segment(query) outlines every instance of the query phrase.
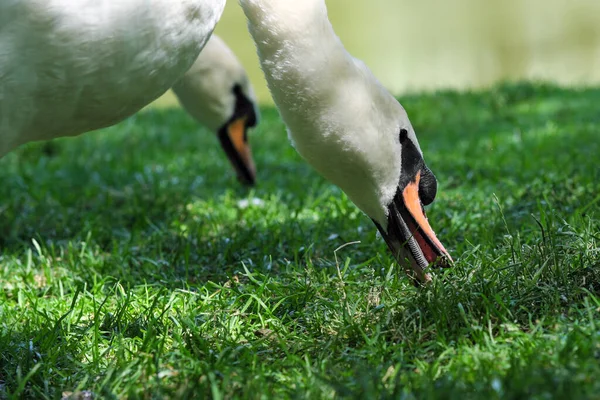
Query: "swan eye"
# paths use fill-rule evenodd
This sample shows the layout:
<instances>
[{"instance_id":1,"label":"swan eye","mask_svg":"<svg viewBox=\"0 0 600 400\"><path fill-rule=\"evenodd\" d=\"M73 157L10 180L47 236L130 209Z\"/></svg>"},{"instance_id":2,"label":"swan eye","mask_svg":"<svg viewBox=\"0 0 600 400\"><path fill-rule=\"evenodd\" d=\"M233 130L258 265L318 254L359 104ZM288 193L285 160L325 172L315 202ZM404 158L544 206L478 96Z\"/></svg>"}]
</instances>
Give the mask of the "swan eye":
<instances>
[{"instance_id":1,"label":"swan eye","mask_svg":"<svg viewBox=\"0 0 600 400\"><path fill-rule=\"evenodd\" d=\"M403 127L400 131L399 140L400 138L400 144L403 144L406 140L408 136L408 131L405 129Z\"/></svg>"},{"instance_id":2,"label":"swan eye","mask_svg":"<svg viewBox=\"0 0 600 400\"><path fill-rule=\"evenodd\" d=\"M421 171L421 175L419 183L419 196L421 201L424 205L428 205L432 203L436 197L437 189L437 180L434 174L428 167L424 166Z\"/></svg>"}]
</instances>

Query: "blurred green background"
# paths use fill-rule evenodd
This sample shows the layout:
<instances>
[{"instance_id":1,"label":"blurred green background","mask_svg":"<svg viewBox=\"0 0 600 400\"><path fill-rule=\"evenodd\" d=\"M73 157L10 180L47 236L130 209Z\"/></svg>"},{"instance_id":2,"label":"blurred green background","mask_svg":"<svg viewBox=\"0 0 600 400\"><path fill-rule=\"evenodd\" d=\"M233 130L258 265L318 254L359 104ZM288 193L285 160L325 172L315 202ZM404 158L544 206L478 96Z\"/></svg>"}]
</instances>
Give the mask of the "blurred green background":
<instances>
[{"instance_id":1,"label":"blurred green background","mask_svg":"<svg viewBox=\"0 0 600 400\"><path fill-rule=\"evenodd\" d=\"M501 80L537 79L566 84L600 84L600 0L418 0L326 0L332 25L350 53L366 62L380 80L395 94L442 88L456 88L461 89L486 86ZM216 32L229 44L246 68L262 103L272 103L261 72L253 44L246 28L245 18L237 0L229 0ZM155 104L164 105L177 104L172 94L168 93Z\"/></svg>"}]
</instances>

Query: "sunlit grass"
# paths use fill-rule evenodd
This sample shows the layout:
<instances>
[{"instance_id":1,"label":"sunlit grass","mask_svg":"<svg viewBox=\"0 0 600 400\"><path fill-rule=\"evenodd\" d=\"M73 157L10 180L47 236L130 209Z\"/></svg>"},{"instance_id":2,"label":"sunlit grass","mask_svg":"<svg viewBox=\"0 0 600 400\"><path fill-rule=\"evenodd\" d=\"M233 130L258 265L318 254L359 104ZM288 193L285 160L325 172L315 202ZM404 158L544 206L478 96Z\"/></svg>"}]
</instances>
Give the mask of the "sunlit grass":
<instances>
[{"instance_id":1,"label":"sunlit grass","mask_svg":"<svg viewBox=\"0 0 600 400\"><path fill-rule=\"evenodd\" d=\"M263 122L251 136L259 172L259 185L250 191L239 186L213 135L200 128L179 109L150 109L112 128L78 138L25 146L0 161L0 398L53 398L89 390L98 398L287 398L361 397L366 398L595 398L600 392L600 180L599 89L569 90L543 85L518 84L472 93L444 92L403 98L428 162L440 181L438 198L428 211L429 220L457 263L453 269L437 273L432 287L416 290L395 265L369 219L360 213L339 190L318 177L288 145L284 128L274 109L263 109Z\"/></svg>"}]
</instances>

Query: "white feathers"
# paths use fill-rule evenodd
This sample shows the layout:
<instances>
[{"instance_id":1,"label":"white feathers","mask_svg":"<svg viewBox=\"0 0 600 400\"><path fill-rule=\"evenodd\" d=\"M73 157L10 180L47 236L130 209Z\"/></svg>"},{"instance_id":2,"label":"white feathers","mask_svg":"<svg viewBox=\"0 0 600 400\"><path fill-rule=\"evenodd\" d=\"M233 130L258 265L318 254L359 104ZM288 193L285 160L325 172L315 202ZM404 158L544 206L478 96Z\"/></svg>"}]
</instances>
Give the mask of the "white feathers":
<instances>
[{"instance_id":1,"label":"white feathers","mask_svg":"<svg viewBox=\"0 0 600 400\"><path fill-rule=\"evenodd\" d=\"M24 142L77 134L111 125L134 113L162 94L189 69L212 32L224 8L225 0L106 0L102 1L82 0L1 0L0 5L0 133L0 156Z\"/></svg>"},{"instance_id":2,"label":"white feathers","mask_svg":"<svg viewBox=\"0 0 600 400\"><path fill-rule=\"evenodd\" d=\"M249 29L254 39L265 76L275 102L288 129L290 138L298 151L320 174L341 188L360 209L383 226L387 226L387 207L395 195L401 171L401 147L399 141L400 128L407 129L411 140L419 147L407 115L403 108L385 89L362 62L351 57L335 34L327 16L324 0L239 0L249 21Z\"/></svg>"}]
</instances>

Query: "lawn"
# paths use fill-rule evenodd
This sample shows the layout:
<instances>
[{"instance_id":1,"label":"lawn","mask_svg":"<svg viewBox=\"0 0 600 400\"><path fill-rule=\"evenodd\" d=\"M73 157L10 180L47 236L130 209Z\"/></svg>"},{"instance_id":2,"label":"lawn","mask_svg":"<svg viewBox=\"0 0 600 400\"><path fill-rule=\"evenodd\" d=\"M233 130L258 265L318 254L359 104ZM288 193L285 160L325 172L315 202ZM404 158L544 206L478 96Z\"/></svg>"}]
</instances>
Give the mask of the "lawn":
<instances>
[{"instance_id":1,"label":"lawn","mask_svg":"<svg viewBox=\"0 0 600 400\"><path fill-rule=\"evenodd\" d=\"M427 210L431 224L457 263L454 268L435 273L432 286L416 289L396 265L373 225L342 193L311 170L289 146L283 125L274 108L263 108L261 126L251 134L258 170L258 185L253 190L240 187L215 137L177 109L149 109L114 127L74 139L25 146L0 160L0 398L90 398L140 398L459 398L463 399L536 398L600 399L600 89L563 89L548 84L503 84L486 91L416 94L402 98L419 138L426 160L440 181L437 201Z\"/></svg>"}]
</instances>

